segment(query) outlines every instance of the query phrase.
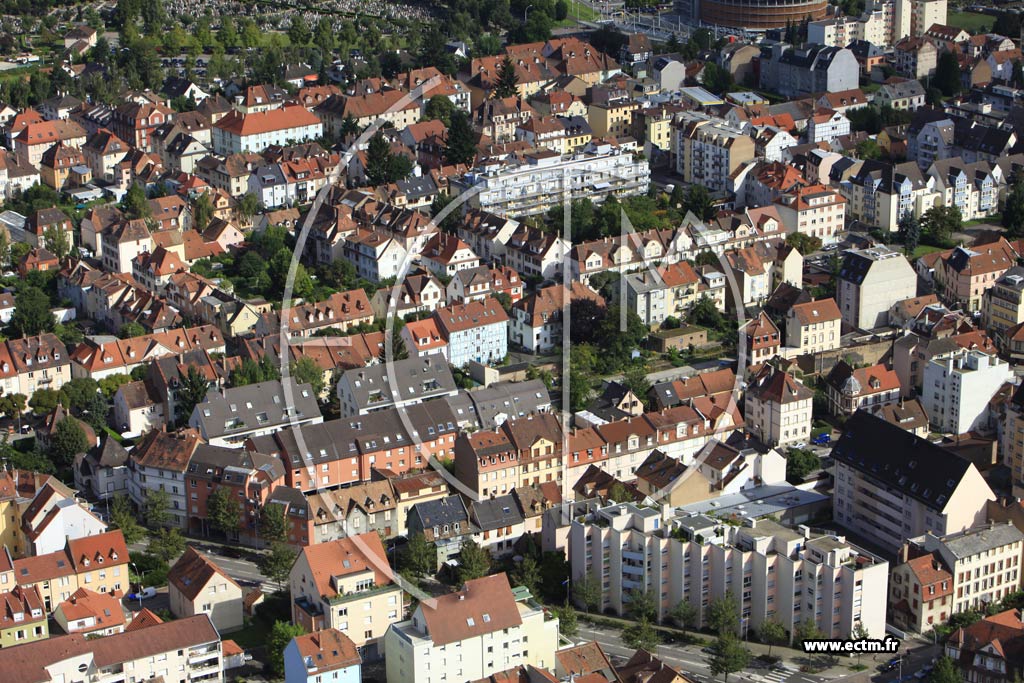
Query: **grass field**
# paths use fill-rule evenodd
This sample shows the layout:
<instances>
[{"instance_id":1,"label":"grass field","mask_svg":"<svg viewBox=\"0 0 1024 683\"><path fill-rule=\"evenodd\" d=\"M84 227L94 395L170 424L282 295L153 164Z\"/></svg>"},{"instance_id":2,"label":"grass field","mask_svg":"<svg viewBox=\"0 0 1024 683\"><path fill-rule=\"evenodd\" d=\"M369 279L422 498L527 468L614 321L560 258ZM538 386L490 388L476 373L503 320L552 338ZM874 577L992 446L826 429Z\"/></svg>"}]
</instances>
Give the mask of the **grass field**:
<instances>
[{"instance_id":1,"label":"grass field","mask_svg":"<svg viewBox=\"0 0 1024 683\"><path fill-rule=\"evenodd\" d=\"M962 28L972 33L978 33L990 31L996 19L995 17L983 14L968 12L960 12L950 11L948 14L947 23L952 26Z\"/></svg>"},{"instance_id":2,"label":"grass field","mask_svg":"<svg viewBox=\"0 0 1024 683\"><path fill-rule=\"evenodd\" d=\"M911 256L911 260L915 260L921 256L931 253L940 251L944 250L942 248L929 245L919 245L913 252Z\"/></svg>"},{"instance_id":3,"label":"grass field","mask_svg":"<svg viewBox=\"0 0 1024 683\"><path fill-rule=\"evenodd\" d=\"M599 13L588 5L576 0L571 0L567 19L554 23L555 28L561 28L572 27L576 25L577 19L584 21L599 21L600 17Z\"/></svg>"}]
</instances>

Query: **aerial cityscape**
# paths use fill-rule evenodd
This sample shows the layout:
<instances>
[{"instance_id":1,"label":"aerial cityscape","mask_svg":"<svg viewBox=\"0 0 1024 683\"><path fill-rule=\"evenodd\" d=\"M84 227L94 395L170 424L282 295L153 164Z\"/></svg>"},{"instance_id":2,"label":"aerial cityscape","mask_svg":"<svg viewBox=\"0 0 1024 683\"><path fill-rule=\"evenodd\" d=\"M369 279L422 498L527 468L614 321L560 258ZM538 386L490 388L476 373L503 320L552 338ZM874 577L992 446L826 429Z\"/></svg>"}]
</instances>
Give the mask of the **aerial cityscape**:
<instances>
[{"instance_id":1,"label":"aerial cityscape","mask_svg":"<svg viewBox=\"0 0 1024 683\"><path fill-rule=\"evenodd\" d=\"M0 683L1021 683L1024 669L1024 2L959 3L933 0L0 0Z\"/></svg>"}]
</instances>

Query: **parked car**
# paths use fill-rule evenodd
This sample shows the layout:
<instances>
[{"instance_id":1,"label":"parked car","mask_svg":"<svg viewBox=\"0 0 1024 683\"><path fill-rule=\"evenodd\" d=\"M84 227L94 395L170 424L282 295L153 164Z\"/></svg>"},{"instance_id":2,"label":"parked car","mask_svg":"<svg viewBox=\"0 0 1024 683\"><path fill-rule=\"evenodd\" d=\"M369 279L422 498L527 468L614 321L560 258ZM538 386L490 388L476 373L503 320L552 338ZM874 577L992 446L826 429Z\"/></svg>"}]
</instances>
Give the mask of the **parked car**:
<instances>
[{"instance_id":1,"label":"parked car","mask_svg":"<svg viewBox=\"0 0 1024 683\"><path fill-rule=\"evenodd\" d=\"M144 600L152 598L156 596L157 592L156 588L152 587L144 587L140 591L128 594L128 600Z\"/></svg>"},{"instance_id":2,"label":"parked car","mask_svg":"<svg viewBox=\"0 0 1024 683\"><path fill-rule=\"evenodd\" d=\"M824 446L829 445L831 441L831 437L829 433L822 433L812 439L811 444L818 446Z\"/></svg>"}]
</instances>

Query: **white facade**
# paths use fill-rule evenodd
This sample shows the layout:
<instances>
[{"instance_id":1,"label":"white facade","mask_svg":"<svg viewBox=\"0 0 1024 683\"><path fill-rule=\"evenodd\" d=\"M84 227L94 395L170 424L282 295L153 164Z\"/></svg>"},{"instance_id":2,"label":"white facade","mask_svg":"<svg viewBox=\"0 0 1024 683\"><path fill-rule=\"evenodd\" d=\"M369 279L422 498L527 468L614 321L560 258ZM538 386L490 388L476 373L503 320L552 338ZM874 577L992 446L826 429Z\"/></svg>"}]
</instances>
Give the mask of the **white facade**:
<instances>
[{"instance_id":1,"label":"white facade","mask_svg":"<svg viewBox=\"0 0 1024 683\"><path fill-rule=\"evenodd\" d=\"M696 624L707 624L709 604L731 591L740 605L740 629L756 629L768 619L778 620L791 633L802 620L812 617L825 638L850 638L858 623L874 638L884 637L888 563L836 536L811 537L808 530L795 530L761 519L753 526L738 527L715 523L710 517L683 517L662 522L660 511L624 504L603 508L573 522L569 534L569 554L573 580L589 575L602 587L600 609L624 615L628 610L628 591L638 590L654 592L657 618L664 618L683 599L697 610ZM694 530L704 520L708 525Z\"/></svg>"},{"instance_id":2,"label":"white facade","mask_svg":"<svg viewBox=\"0 0 1024 683\"><path fill-rule=\"evenodd\" d=\"M917 275L903 254L886 247L876 247L871 249L849 252L843 262L837 284L836 298L844 323L851 327L868 330L888 324L888 311L897 302L917 296Z\"/></svg>"},{"instance_id":3,"label":"white facade","mask_svg":"<svg viewBox=\"0 0 1024 683\"><path fill-rule=\"evenodd\" d=\"M924 368L921 401L934 428L945 433L960 435L982 426L988 415L988 405L992 397L1012 375L1007 363L996 356L987 354L979 350L961 349L955 352L932 358Z\"/></svg>"},{"instance_id":4,"label":"white facade","mask_svg":"<svg viewBox=\"0 0 1024 683\"><path fill-rule=\"evenodd\" d=\"M495 162L476 168L455 183L461 185L463 191L480 190L469 200L473 206L503 216L519 216L543 213L561 204L566 193L575 199L588 198L598 203L611 194L621 197L643 194L647 191L650 171L647 160L638 157L635 150L612 146L609 142L592 143L582 152L563 156L549 150L538 151L527 155L524 163Z\"/></svg>"}]
</instances>

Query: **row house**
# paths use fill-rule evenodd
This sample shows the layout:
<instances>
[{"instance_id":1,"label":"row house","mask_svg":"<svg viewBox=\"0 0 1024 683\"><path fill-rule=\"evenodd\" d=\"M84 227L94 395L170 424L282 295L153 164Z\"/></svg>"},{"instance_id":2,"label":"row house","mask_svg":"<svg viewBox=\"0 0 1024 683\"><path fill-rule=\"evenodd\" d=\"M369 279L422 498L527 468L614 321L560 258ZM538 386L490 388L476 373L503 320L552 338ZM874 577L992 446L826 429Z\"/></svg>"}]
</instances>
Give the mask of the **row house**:
<instances>
[{"instance_id":1,"label":"row house","mask_svg":"<svg viewBox=\"0 0 1024 683\"><path fill-rule=\"evenodd\" d=\"M248 190L259 198L262 205L267 208L302 205L311 203L321 188L326 184L328 176L337 164L337 156L327 159L316 157L266 165L253 169L248 184Z\"/></svg>"},{"instance_id":2,"label":"row house","mask_svg":"<svg viewBox=\"0 0 1024 683\"><path fill-rule=\"evenodd\" d=\"M278 109L249 114L231 112L214 124L212 139L214 152L223 156L248 152L261 152L273 145L285 146L293 143L319 139L323 137L324 127L321 119L300 105L286 105Z\"/></svg>"},{"instance_id":3,"label":"row house","mask_svg":"<svg viewBox=\"0 0 1024 683\"><path fill-rule=\"evenodd\" d=\"M279 311L268 311L261 316L255 327L256 336L265 336L278 333L284 325L289 336L306 337L321 329L336 329L345 331L363 324L371 324L373 320L373 312L365 292L361 289L333 294L323 302L304 304Z\"/></svg>"},{"instance_id":4,"label":"row house","mask_svg":"<svg viewBox=\"0 0 1024 683\"><path fill-rule=\"evenodd\" d=\"M344 239L344 258L354 265L359 276L374 283L397 278L407 264L409 255L399 241L393 238L387 232L358 229Z\"/></svg>"},{"instance_id":5,"label":"row house","mask_svg":"<svg viewBox=\"0 0 1024 683\"><path fill-rule=\"evenodd\" d=\"M511 235L504 244L503 249L499 250L496 244L494 248L495 261L500 261L517 272L523 277L538 278L545 280L560 279L566 255L570 253L571 243L560 235L523 224L517 224Z\"/></svg>"},{"instance_id":6,"label":"row house","mask_svg":"<svg viewBox=\"0 0 1024 683\"><path fill-rule=\"evenodd\" d=\"M594 274L611 271L623 274L639 270L650 270L662 264L671 264L682 260L693 244L686 229L664 230L653 229L641 233L629 232L616 237L605 237L599 240L587 241L572 248L570 262L572 278L586 284Z\"/></svg>"},{"instance_id":7,"label":"row house","mask_svg":"<svg viewBox=\"0 0 1024 683\"><path fill-rule=\"evenodd\" d=\"M144 507L150 491L164 491L170 500L168 509L170 525L185 530L188 525L188 493L186 485L188 465L193 454L203 441L198 433L190 428L179 432L169 433L162 430L154 430L144 435L132 450L128 464L129 477L127 490L132 501L140 510Z\"/></svg>"},{"instance_id":8,"label":"row house","mask_svg":"<svg viewBox=\"0 0 1024 683\"><path fill-rule=\"evenodd\" d=\"M948 305L961 307L968 312L980 311L983 294L1008 270L1016 265L1019 256L1016 244L1000 237L997 241L971 248L959 247L939 254L935 262L933 275L936 292Z\"/></svg>"},{"instance_id":9,"label":"row house","mask_svg":"<svg viewBox=\"0 0 1024 683\"><path fill-rule=\"evenodd\" d=\"M29 397L39 388L57 389L70 380L72 375L72 363L64 344L53 333L45 333L38 336L8 340L4 346L0 347L0 375L6 395L19 393Z\"/></svg>"},{"instance_id":10,"label":"row house","mask_svg":"<svg viewBox=\"0 0 1024 683\"><path fill-rule=\"evenodd\" d=\"M428 313L445 304L446 295L444 286L434 275L421 269L415 269L400 280L393 286L379 288L370 302L376 318L385 319L390 315L403 319L407 316Z\"/></svg>"},{"instance_id":11,"label":"row house","mask_svg":"<svg viewBox=\"0 0 1024 683\"><path fill-rule=\"evenodd\" d=\"M23 127L19 133L13 137L13 151L20 160L35 168L40 168L43 154L59 143L79 149L87 142L87 132L74 121L68 120L30 122Z\"/></svg>"},{"instance_id":12,"label":"row house","mask_svg":"<svg viewBox=\"0 0 1024 683\"><path fill-rule=\"evenodd\" d=\"M397 500L390 480L383 479L330 490L324 489L306 494L306 499L313 530L311 545L326 543L364 533L378 533L386 540L404 532L404 525L400 526L397 516Z\"/></svg>"},{"instance_id":13,"label":"row house","mask_svg":"<svg viewBox=\"0 0 1024 683\"><path fill-rule=\"evenodd\" d=\"M901 217L908 213L918 217L939 203L940 197L926 178L918 164L907 162L893 165L883 161L864 161L857 172L839 184L839 191L847 201L846 213L850 217L883 230L896 231Z\"/></svg>"},{"instance_id":14,"label":"row house","mask_svg":"<svg viewBox=\"0 0 1024 683\"><path fill-rule=\"evenodd\" d=\"M335 487L372 480L373 469L385 469L400 474L425 468L431 458L445 459L452 456L458 427L455 418L445 401L433 401L408 406L400 410L394 408L317 424L289 427L269 435L251 438L245 446L249 449L279 457L286 466L286 485L305 491Z\"/></svg>"},{"instance_id":15,"label":"row house","mask_svg":"<svg viewBox=\"0 0 1024 683\"><path fill-rule=\"evenodd\" d=\"M428 241L419 255L420 261L428 270L441 277L450 278L460 271L480 267L480 259L467 244L457 237L446 232L437 232Z\"/></svg>"},{"instance_id":16,"label":"row house","mask_svg":"<svg viewBox=\"0 0 1024 683\"><path fill-rule=\"evenodd\" d=\"M515 270L506 266L500 265L495 267L482 266L457 272L446 288L446 300L448 304L459 303L463 304L486 299L491 296L506 295L512 305L523 298L523 282Z\"/></svg>"},{"instance_id":17,"label":"row house","mask_svg":"<svg viewBox=\"0 0 1024 683\"><path fill-rule=\"evenodd\" d=\"M470 249L484 261L488 263L494 263L500 260L504 254L505 246L520 227L520 223L514 219L475 209L469 209L459 220L457 227L457 236L469 245Z\"/></svg>"},{"instance_id":18,"label":"row house","mask_svg":"<svg viewBox=\"0 0 1024 683\"><path fill-rule=\"evenodd\" d=\"M116 530L75 539L67 538L62 545L61 549L53 552L14 560L13 565L9 563L10 555L0 559L0 586L6 585L13 589L15 584L23 590L38 589L43 601L44 610L49 613L78 590L84 588L121 598L129 589L129 554L121 530ZM2 564L5 558L8 562L6 572Z\"/></svg>"},{"instance_id":19,"label":"row house","mask_svg":"<svg viewBox=\"0 0 1024 683\"><path fill-rule=\"evenodd\" d=\"M401 130L421 119L421 105L418 99L400 90L382 90L377 92L353 95L334 95L313 110L323 123L323 129L332 136L339 137L347 119L354 121L361 131L380 119L390 122L396 130Z\"/></svg>"},{"instance_id":20,"label":"row house","mask_svg":"<svg viewBox=\"0 0 1024 683\"><path fill-rule=\"evenodd\" d=\"M532 107L521 97L511 96L504 98L491 98L487 99L476 107L474 115L475 123L482 131L484 137L495 143L503 143L510 142L515 139L516 130L537 114Z\"/></svg>"},{"instance_id":21,"label":"row house","mask_svg":"<svg viewBox=\"0 0 1024 683\"><path fill-rule=\"evenodd\" d=\"M89 338L77 346L71 356L73 376L77 378L90 377L97 380L117 374L131 374L135 369L147 366L159 357L180 356L195 348L202 348L208 353L224 353L226 349L223 335L210 325L190 328L181 328L162 333L150 334L128 339L118 339L107 342L99 342Z\"/></svg>"},{"instance_id":22,"label":"row house","mask_svg":"<svg viewBox=\"0 0 1024 683\"><path fill-rule=\"evenodd\" d=\"M194 171L195 175L209 184L213 188L225 191L232 197L238 198L249 192L249 182L253 170L264 163L262 157L252 151L243 153L233 153L222 157L209 155L197 162Z\"/></svg>"},{"instance_id":23,"label":"row house","mask_svg":"<svg viewBox=\"0 0 1024 683\"><path fill-rule=\"evenodd\" d=\"M227 337L232 337L251 334L264 315L270 312L270 303L251 303L242 300L232 293L221 289L210 280L183 270L170 277L164 291L166 301L189 318L217 328Z\"/></svg>"},{"instance_id":24,"label":"row house","mask_svg":"<svg viewBox=\"0 0 1024 683\"><path fill-rule=\"evenodd\" d=\"M944 206L954 206L959 210L964 221L975 220L988 217L998 212L1000 196L1004 194L1008 180L1004 175L1000 165L990 166L987 162L965 163L959 158L937 160L928 169L926 175L932 182L933 189L940 194L940 204ZM1013 155L1017 164L1024 160L1024 155Z\"/></svg>"},{"instance_id":25,"label":"row house","mask_svg":"<svg viewBox=\"0 0 1024 683\"><path fill-rule=\"evenodd\" d=\"M830 186L818 184L798 188L776 200L776 209L786 228L796 227L793 231L820 239L823 245L837 244L838 237L845 229L847 200L838 192Z\"/></svg>"}]
</instances>

